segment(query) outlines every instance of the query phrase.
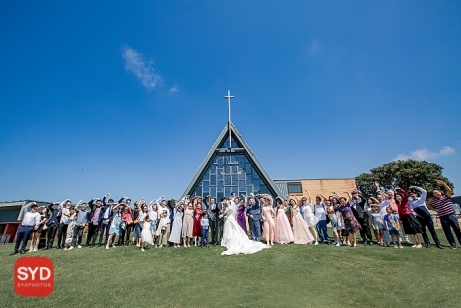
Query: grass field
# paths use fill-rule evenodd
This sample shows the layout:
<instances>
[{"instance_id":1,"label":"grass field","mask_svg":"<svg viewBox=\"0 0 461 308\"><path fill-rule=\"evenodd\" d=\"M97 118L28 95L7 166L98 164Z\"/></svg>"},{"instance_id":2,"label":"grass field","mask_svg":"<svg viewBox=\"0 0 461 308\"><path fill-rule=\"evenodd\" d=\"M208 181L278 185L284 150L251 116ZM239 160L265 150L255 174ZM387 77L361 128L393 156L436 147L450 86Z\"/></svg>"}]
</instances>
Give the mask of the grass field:
<instances>
[{"instance_id":1,"label":"grass field","mask_svg":"<svg viewBox=\"0 0 461 308\"><path fill-rule=\"evenodd\" d=\"M461 249L416 249L408 247L402 249L362 246L355 248L320 245L277 245L252 255L221 256L222 247L198 248L150 248L143 254L134 246L106 250L102 248L84 248L71 251L55 250L29 253L25 256L48 256L55 262L55 290L51 296L44 298L21 298L13 291L13 264L20 255L9 257L14 245L0 245L2 261L0 268L0 298L2 307L392 307L398 305L402 307L460 307L459 289ZM446 239L441 233L439 238Z\"/></svg>"}]
</instances>

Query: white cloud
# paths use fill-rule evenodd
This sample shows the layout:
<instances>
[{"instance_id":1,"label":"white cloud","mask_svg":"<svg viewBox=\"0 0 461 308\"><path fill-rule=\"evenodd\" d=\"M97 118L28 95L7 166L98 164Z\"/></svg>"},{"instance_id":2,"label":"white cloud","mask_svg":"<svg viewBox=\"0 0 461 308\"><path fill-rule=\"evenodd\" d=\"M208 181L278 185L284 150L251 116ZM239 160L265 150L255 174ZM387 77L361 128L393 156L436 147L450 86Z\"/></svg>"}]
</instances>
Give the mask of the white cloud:
<instances>
[{"instance_id":1,"label":"white cloud","mask_svg":"<svg viewBox=\"0 0 461 308\"><path fill-rule=\"evenodd\" d=\"M125 69L127 72L131 72L141 81L143 85L147 90L151 90L163 82L163 79L161 75L155 71L152 60L148 61L145 61L142 54L137 51L126 45L123 50L122 56L125 61Z\"/></svg>"},{"instance_id":2,"label":"white cloud","mask_svg":"<svg viewBox=\"0 0 461 308\"><path fill-rule=\"evenodd\" d=\"M171 95L178 92L179 90L178 86L176 84L169 89L169 94Z\"/></svg>"},{"instance_id":3,"label":"white cloud","mask_svg":"<svg viewBox=\"0 0 461 308\"><path fill-rule=\"evenodd\" d=\"M315 39L311 45L310 50L310 54L314 55L320 51L321 51L321 46L319 42Z\"/></svg>"},{"instance_id":4,"label":"white cloud","mask_svg":"<svg viewBox=\"0 0 461 308\"><path fill-rule=\"evenodd\" d=\"M420 161L432 159L435 159L441 156L449 155L455 153L455 149L452 148L448 146L445 146L437 152L432 152L430 151L425 147L421 149L414 151L409 155L405 154L399 154L395 159L394 157L394 161L412 159Z\"/></svg>"}]
</instances>

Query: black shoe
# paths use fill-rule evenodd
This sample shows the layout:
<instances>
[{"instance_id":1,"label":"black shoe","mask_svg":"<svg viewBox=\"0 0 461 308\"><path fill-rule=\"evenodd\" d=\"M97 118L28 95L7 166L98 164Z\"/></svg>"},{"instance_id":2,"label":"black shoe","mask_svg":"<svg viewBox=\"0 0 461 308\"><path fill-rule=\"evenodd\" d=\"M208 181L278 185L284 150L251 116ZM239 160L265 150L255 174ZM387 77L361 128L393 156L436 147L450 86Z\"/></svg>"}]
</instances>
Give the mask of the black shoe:
<instances>
[{"instance_id":1,"label":"black shoe","mask_svg":"<svg viewBox=\"0 0 461 308\"><path fill-rule=\"evenodd\" d=\"M20 250L20 254L25 254L25 251L24 250Z\"/></svg>"},{"instance_id":2,"label":"black shoe","mask_svg":"<svg viewBox=\"0 0 461 308\"><path fill-rule=\"evenodd\" d=\"M450 248L452 249L456 249L456 245L451 245Z\"/></svg>"},{"instance_id":3,"label":"black shoe","mask_svg":"<svg viewBox=\"0 0 461 308\"><path fill-rule=\"evenodd\" d=\"M98 243L97 247L101 247L102 244L100 243Z\"/></svg>"},{"instance_id":4,"label":"black shoe","mask_svg":"<svg viewBox=\"0 0 461 308\"><path fill-rule=\"evenodd\" d=\"M425 246L426 248L430 248L431 247L430 243L426 243Z\"/></svg>"},{"instance_id":5,"label":"black shoe","mask_svg":"<svg viewBox=\"0 0 461 308\"><path fill-rule=\"evenodd\" d=\"M12 256L18 253L18 250L15 250L9 255Z\"/></svg>"},{"instance_id":6,"label":"black shoe","mask_svg":"<svg viewBox=\"0 0 461 308\"><path fill-rule=\"evenodd\" d=\"M366 240L364 242L363 240L363 245L366 246L368 244Z\"/></svg>"},{"instance_id":7,"label":"black shoe","mask_svg":"<svg viewBox=\"0 0 461 308\"><path fill-rule=\"evenodd\" d=\"M373 241L369 241L368 244L371 246L373 246Z\"/></svg>"},{"instance_id":8,"label":"black shoe","mask_svg":"<svg viewBox=\"0 0 461 308\"><path fill-rule=\"evenodd\" d=\"M440 249L445 249L440 245L442 244L436 244L436 247Z\"/></svg>"},{"instance_id":9,"label":"black shoe","mask_svg":"<svg viewBox=\"0 0 461 308\"><path fill-rule=\"evenodd\" d=\"M218 245L216 241L214 244L214 246L217 246Z\"/></svg>"}]
</instances>

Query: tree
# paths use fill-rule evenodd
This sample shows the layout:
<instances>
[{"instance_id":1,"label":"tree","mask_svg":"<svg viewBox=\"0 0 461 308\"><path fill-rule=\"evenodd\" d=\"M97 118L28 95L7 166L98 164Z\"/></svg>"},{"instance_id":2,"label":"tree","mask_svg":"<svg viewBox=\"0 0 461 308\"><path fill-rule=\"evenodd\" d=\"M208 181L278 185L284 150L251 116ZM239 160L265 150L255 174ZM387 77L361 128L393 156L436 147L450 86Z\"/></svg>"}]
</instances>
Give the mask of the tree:
<instances>
[{"instance_id":1,"label":"tree","mask_svg":"<svg viewBox=\"0 0 461 308\"><path fill-rule=\"evenodd\" d=\"M406 190L411 186L418 186L423 188L430 192L435 189L443 189L437 184L436 180L441 180L447 184L454 191L454 185L444 176L442 174L443 167L437 164L431 163L424 161L418 161L409 159L396 161L379 166L370 170L370 173L363 173L356 177L357 188L367 197L376 195L376 188L373 183L377 181L386 189L394 189L398 186Z\"/></svg>"}]
</instances>

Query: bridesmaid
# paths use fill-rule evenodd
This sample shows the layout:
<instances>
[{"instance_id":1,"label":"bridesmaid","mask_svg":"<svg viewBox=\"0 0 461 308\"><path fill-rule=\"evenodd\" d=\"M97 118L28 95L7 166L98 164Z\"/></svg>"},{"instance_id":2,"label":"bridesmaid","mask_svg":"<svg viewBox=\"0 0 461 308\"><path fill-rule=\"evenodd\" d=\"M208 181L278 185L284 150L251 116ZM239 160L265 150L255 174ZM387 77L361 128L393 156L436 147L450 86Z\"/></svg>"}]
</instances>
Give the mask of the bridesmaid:
<instances>
[{"instance_id":1,"label":"bridesmaid","mask_svg":"<svg viewBox=\"0 0 461 308\"><path fill-rule=\"evenodd\" d=\"M285 201L278 197L276 198L277 208L276 231L275 242L282 244L287 244L293 242L294 238L292 230L287 216L285 212Z\"/></svg>"},{"instance_id":2,"label":"bridesmaid","mask_svg":"<svg viewBox=\"0 0 461 308\"><path fill-rule=\"evenodd\" d=\"M244 230L245 234L247 234L246 217L245 212L247 201L247 196L245 195L241 195L245 198L244 199L240 199L236 198L234 200L238 201L238 205L236 210L237 214L236 215L236 219L241 228Z\"/></svg>"},{"instance_id":3,"label":"bridesmaid","mask_svg":"<svg viewBox=\"0 0 461 308\"><path fill-rule=\"evenodd\" d=\"M199 197L195 197L192 199L193 203L194 213L193 234L194 244L196 247L200 243L201 237L201 220L203 211L202 206L202 199Z\"/></svg>"},{"instance_id":4,"label":"bridesmaid","mask_svg":"<svg viewBox=\"0 0 461 308\"><path fill-rule=\"evenodd\" d=\"M183 245L185 247L190 247L190 242L193 235L194 215L194 210L191 201L189 200L189 196L186 196L185 201L182 229Z\"/></svg>"},{"instance_id":5,"label":"bridesmaid","mask_svg":"<svg viewBox=\"0 0 461 308\"><path fill-rule=\"evenodd\" d=\"M309 229L303 218L300 214L300 210L298 204L294 199L290 199L289 202L291 206L291 214L292 218L293 228L294 244L309 244L314 242L314 238L309 230Z\"/></svg>"},{"instance_id":6,"label":"bridesmaid","mask_svg":"<svg viewBox=\"0 0 461 308\"><path fill-rule=\"evenodd\" d=\"M302 211L304 215L303 216L306 223L306 224L311 232L314 236L315 240L315 245L318 245L318 234L316 228L317 222L318 224L318 219L313 213L311 203L311 197L310 193L306 190L304 191L308 194L309 200L307 200L304 196L301 200L301 211Z\"/></svg>"},{"instance_id":7,"label":"bridesmaid","mask_svg":"<svg viewBox=\"0 0 461 308\"><path fill-rule=\"evenodd\" d=\"M266 246L273 245L275 237L276 230L275 229L275 222L273 218L276 214L273 208L273 200L271 196L266 194L264 196L263 194L264 202L263 204L261 204L262 208L263 226L263 236L266 240Z\"/></svg>"},{"instance_id":8,"label":"bridesmaid","mask_svg":"<svg viewBox=\"0 0 461 308\"><path fill-rule=\"evenodd\" d=\"M175 200L174 212L174 216L172 228L171 233L169 238L169 242L171 242L174 244L174 248L180 247L181 236L181 232L183 220L183 201L178 202L177 204Z\"/></svg>"}]
</instances>

